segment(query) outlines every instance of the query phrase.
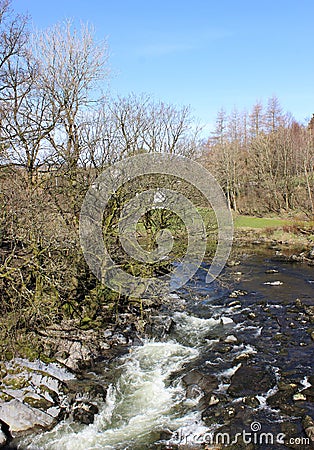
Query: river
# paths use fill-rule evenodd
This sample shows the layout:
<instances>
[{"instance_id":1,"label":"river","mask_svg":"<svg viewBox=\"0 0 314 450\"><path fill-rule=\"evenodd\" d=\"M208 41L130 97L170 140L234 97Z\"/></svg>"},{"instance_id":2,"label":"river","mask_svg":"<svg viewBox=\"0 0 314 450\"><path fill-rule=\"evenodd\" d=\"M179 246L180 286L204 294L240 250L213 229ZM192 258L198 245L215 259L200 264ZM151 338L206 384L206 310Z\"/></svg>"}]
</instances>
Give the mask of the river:
<instances>
[{"instance_id":1,"label":"river","mask_svg":"<svg viewBox=\"0 0 314 450\"><path fill-rule=\"evenodd\" d=\"M64 421L50 431L24 438L20 445L20 449L43 450L57 450L128 449L133 450L177 448L204 448L205 443L214 443L214 435L219 431L227 432L224 443L233 442L238 432L241 441L243 431L251 432L252 448L266 449L304 448L291 446L291 438L305 438L301 420L306 414L314 416L314 406L311 388L313 380L313 341L310 334L314 327L306 311L307 306L313 305L314 270L306 264L294 264L273 260L270 255L243 255L240 264L236 262L225 270L219 282L205 284L206 264L186 286L171 296L173 303L173 326L166 338L144 340L141 345L132 348L129 353L118 358L110 368L114 375L114 380L109 387L107 398L93 424L86 426ZM210 390L197 381L188 383L183 377L192 373L194 377L201 375L212 383ZM271 446L258 440L260 431L270 433L279 440Z\"/></svg>"}]
</instances>

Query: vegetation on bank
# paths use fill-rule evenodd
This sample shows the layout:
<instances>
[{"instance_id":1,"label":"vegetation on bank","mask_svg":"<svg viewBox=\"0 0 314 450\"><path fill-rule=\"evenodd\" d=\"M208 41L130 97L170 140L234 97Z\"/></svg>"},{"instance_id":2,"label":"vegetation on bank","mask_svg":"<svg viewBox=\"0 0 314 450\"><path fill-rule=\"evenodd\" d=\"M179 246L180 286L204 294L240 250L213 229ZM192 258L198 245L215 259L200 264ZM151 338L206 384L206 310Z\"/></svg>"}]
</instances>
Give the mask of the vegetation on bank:
<instances>
[{"instance_id":1,"label":"vegetation on bank","mask_svg":"<svg viewBox=\"0 0 314 450\"><path fill-rule=\"evenodd\" d=\"M236 228L250 228L254 229L259 228L265 228L263 229L272 228L281 229L284 231L299 232L303 230L304 233L313 230L314 224L313 220L303 220L297 217L278 217L274 216L270 217L257 217L242 215L234 214L234 224Z\"/></svg>"},{"instance_id":2,"label":"vegetation on bank","mask_svg":"<svg viewBox=\"0 0 314 450\"><path fill-rule=\"evenodd\" d=\"M307 220L289 217L290 218L270 217L265 218L257 217L236 215L234 220L235 228L234 251L241 247L251 247L254 243L254 251L257 251L256 243L266 247L266 249L275 249L287 255L294 255L296 260L302 261L304 256L306 257L304 261L308 260L307 256L311 254L314 244L314 224L313 220ZM300 254L303 256L297 256Z\"/></svg>"}]
</instances>

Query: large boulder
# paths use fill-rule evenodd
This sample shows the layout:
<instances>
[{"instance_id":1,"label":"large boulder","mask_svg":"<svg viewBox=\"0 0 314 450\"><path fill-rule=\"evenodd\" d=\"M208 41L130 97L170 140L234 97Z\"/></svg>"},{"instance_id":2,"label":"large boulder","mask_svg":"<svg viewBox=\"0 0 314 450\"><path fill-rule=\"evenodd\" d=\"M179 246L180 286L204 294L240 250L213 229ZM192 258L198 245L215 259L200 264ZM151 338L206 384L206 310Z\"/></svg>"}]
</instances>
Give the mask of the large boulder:
<instances>
[{"instance_id":1,"label":"large boulder","mask_svg":"<svg viewBox=\"0 0 314 450\"><path fill-rule=\"evenodd\" d=\"M193 369L183 376L182 381L186 388L186 394L188 398L192 398L196 399L199 398L198 406L202 410L206 409L207 406L216 404L220 401L214 394L213 396L213 392L218 386L218 379L213 375L204 373L196 369Z\"/></svg>"},{"instance_id":2,"label":"large boulder","mask_svg":"<svg viewBox=\"0 0 314 450\"><path fill-rule=\"evenodd\" d=\"M96 404L85 402L77 402L74 404L73 411L73 417L74 421L87 425L91 424L94 422L94 418L96 414L98 414L99 410Z\"/></svg>"},{"instance_id":3,"label":"large boulder","mask_svg":"<svg viewBox=\"0 0 314 450\"><path fill-rule=\"evenodd\" d=\"M33 408L27 405L18 399L16 399L6 402L0 405L0 414L1 420L9 425L10 432L13 437L20 435L28 431L34 431L43 428L50 428L57 423L56 418L49 414L38 409Z\"/></svg>"},{"instance_id":4,"label":"large boulder","mask_svg":"<svg viewBox=\"0 0 314 450\"><path fill-rule=\"evenodd\" d=\"M231 383L228 389L228 393L233 397L242 397L253 396L265 393L271 389L276 383L276 379L274 373L267 367L262 367L243 365L234 374L231 379Z\"/></svg>"},{"instance_id":5,"label":"large boulder","mask_svg":"<svg viewBox=\"0 0 314 450\"><path fill-rule=\"evenodd\" d=\"M212 391L218 387L218 381L216 377L214 375L202 373L202 372L196 369L193 369L183 376L182 380L185 386L187 387L191 386L195 386L197 385L205 394L209 394L213 392Z\"/></svg>"},{"instance_id":6,"label":"large boulder","mask_svg":"<svg viewBox=\"0 0 314 450\"><path fill-rule=\"evenodd\" d=\"M17 359L2 365L2 375L0 383L0 422L7 424L13 437L35 430L43 428L50 428L55 425L63 414L67 406L67 398L65 390L65 382L74 378L74 375L66 370L58 364L45 364L40 361L30 361L22 359Z\"/></svg>"}]
</instances>

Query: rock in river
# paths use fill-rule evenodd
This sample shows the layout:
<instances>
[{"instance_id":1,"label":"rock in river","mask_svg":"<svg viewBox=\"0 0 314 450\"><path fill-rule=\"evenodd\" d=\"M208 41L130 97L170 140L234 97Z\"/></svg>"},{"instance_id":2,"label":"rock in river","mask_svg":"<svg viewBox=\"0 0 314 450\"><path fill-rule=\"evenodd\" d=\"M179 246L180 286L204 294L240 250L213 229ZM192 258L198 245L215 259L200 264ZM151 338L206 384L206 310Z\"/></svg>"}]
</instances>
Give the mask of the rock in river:
<instances>
[{"instance_id":1,"label":"rock in river","mask_svg":"<svg viewBox=\"0 0 314 450\"><path fill-rule=\"evenodd\" d=\"M93 423L94 421L94 417L99 411L98 406L92 403L82 402L77 402L74 406L73 413L73 417L74 421L84 424L88 425Z\"/></svg>"},{"instance_id":2,"label":"rock in river","mask_svg":"<svg viewBox=\"0 0 314 450\"><path fill-rule=\"evenodd\" d=\"M308 437L314 442L314 420L309 416L305 416L304 420L303 421L303 426Z\"/></svg>"},{"instance_id":3,"label":"rock in river","mask_svg":"<svg viewBox=\"0 0 314 450\"><path fill-rule=\"evenodd\" d=\"M228 393L233 397L237 397L256 396L254 395L265 393L274 386L276 382L275 375L266 367L258 367L246 365L242 365L234 374L231 379L231 383L228 389Z\"/></svg>"}]
</instances>

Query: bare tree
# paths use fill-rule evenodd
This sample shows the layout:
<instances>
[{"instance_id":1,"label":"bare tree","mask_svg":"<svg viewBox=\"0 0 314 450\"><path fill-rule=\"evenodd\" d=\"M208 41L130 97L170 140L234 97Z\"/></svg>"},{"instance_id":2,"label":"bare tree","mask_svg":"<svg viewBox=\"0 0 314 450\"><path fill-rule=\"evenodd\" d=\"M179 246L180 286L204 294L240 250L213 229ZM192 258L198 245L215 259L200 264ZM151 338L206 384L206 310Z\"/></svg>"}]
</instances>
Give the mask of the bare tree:
<instances>
[{"instance_id":1,"label":"bare tree","mask_svg":"<svg viewBox=\"0 0 314 450\"><path fill-rule=\"evenodd\" d=\"M249 116L250 122L250 133L252 137L257 137L263 131L264 123L264 117L263 106L261 102L257 102L253 107Z\"/></svg>"},{"instance_id":2,"label":"bare tree","mask_svg":"<svg viewBox=\"0 0 314 450\"><path fill-rule=\"evenodd\" d=\"M86 121L90 110L95 106L101 97L100 84L104 82L108 74L108 48L106 42L98 44L94 41L93 28L82 25L79 31L73 28L69 21L62 25L58 25L44 32L38 33L33 42L33 52L39 64L39 72L38 83L42 91L48 96L52 106L51 109L60 112L57 125L48 137L50 143L57 157L74 173L79 161L81 153L80 130Z\"/></svg>"},{"instance_id":3,"label":"bare tree","mask_svg":"<svg viewBox=\"0 0 314 450\"><path fill-rule=\"evenodd\" d=\"M155 103L151 102L148 106L146 113L146 122L145 143L149 152L164 152L192 157L197 151L199 129L193 129L192 123L193 119L191 115L189 107L177 108L171 105L168 105L162 102Z\"/></svg>"},{"instance_id":4,"label":"bare tree","mask_svg":"<svg viewBox=\"0 0 314 450\"><path fill-rule=\"evenodd\" d=\"M28 20L26 16L17 15L13 13L10 7L12 1L8 0L0 0L0 92L1 96L6 87L5 78L6 70L6 66L10 60L23 54L28 37L27 28L27 24Z\"/></svg>"},{"instance_id":5,"label":"bare tree","mask_svg":"<svg viewBox=\"0 0 314 450\"><path fill-rule=\"evenodd\" d=\"M222 185L231 208L245 212L270 211L278 212L299 209L306 213L313 214L313 179L313 151L312 120L307 128L296 123L290 113L284 113L277 98L273 96L268 100L266 111L260 101L254 105L249 116L245 113L239 113L235 108L228 116L224 110L220 110L217 115L215 131L207 144L207 152L204 156L205 161L212 169Z\"/></svg>"},{"instance_id":6,"label":"bare tree","mask_svg":"<svg viewBox=\"0 0 314 450\"><path fill-rule=\"evenodd\" d=\"M7 76L8 70L8 66L19 59L25 53L25 45L28 39L27 26L28 20L26 16L17 15L10 9L11 1L9 0L0 0L0 126L8 110L6 102L10 97L10 92L8 89L8 80ZM2 133L3 127L0 131L0 158L3 160L7 160L8 156L6 151L9 146L5 136Z\"/></svg>"},{"instance_id":7,"label":"bare tree","mask_svg":"<svg viewBox=\"0 0 314 450\"><path fill-rule=\"evenodd\" d=\"M147 95L136 96L131 94L126 97L119 97L115 99L108 99L94 115L84 129L84 142L87 150L86 157L89 153L90 162L93 167L102 168L104 164L109 164L125 157L131 156L141 152L153 152L177 154L193 157L200 148L199 129L193 126L193 120L188 107L179 108L160 102L155 102Z\"/></svg>"},{"instance_id":8,"label":"bare tree","mask_svg":"<svg viewBox=\"0 0 314 450\"><path fill-rule=\"evenodd\" d=\"M235 211L238 209L238 197L240 193L239 186L239 174L240 154L242 147L242 137L241 116L235 108L229 117L222 108L217 115L214 136L208 141L208 153L206 162L211 168L218 179L225 193L229 207Z\"/></svg>"},{"instance_id":9,"label":"bare tree","mask_svg":"<svg viewBox=\"0 0 314 450\"><path fill-rule=\"evenodd\" d=\"M309 212L309 215L313 220L314 216L314 149L313 122L313 118L312 118L307 128L296 125L293 128L293 132L292 137L295 150L301 159L300 164L301 168L303 169L301 177L301 181L304 177L305 182L305 186L308 200L305 204L305 212ZM303 203L301 198L299 203L301 206L304 202Z\"/></svg>"},{"instance_id":10,"label":"bare tree","mask_svg":"<svg viewBox=\"0 0 314 450\"><path fill-rule=\"evenodd\" d=\"M30 184L34 184L38 167L45 162L45 148L48 144L47 139L58 123L60 110L56 111L52 104L48 95L38 84L38 66L29 53L23 57L7 64L6 77L7 89L6 87L7 98L3 106L4 115L0 124L1 135L3 142L7 143L9 159L13 162L18 163L24 167Z\"/></svg>"},{"instance_id":11,"label":"bare tree","mask_svg":"<svg viewBox=\"0 0 314 450\"><path fill-rule=\"evenodd\" d=\"M274 95L268 99L267 108L265 112L265 127L267 132L273 132L277 131L281 127L286 126L286 118L284 114L281 106L277 97Z\"/></svg>"}]
</instances>

